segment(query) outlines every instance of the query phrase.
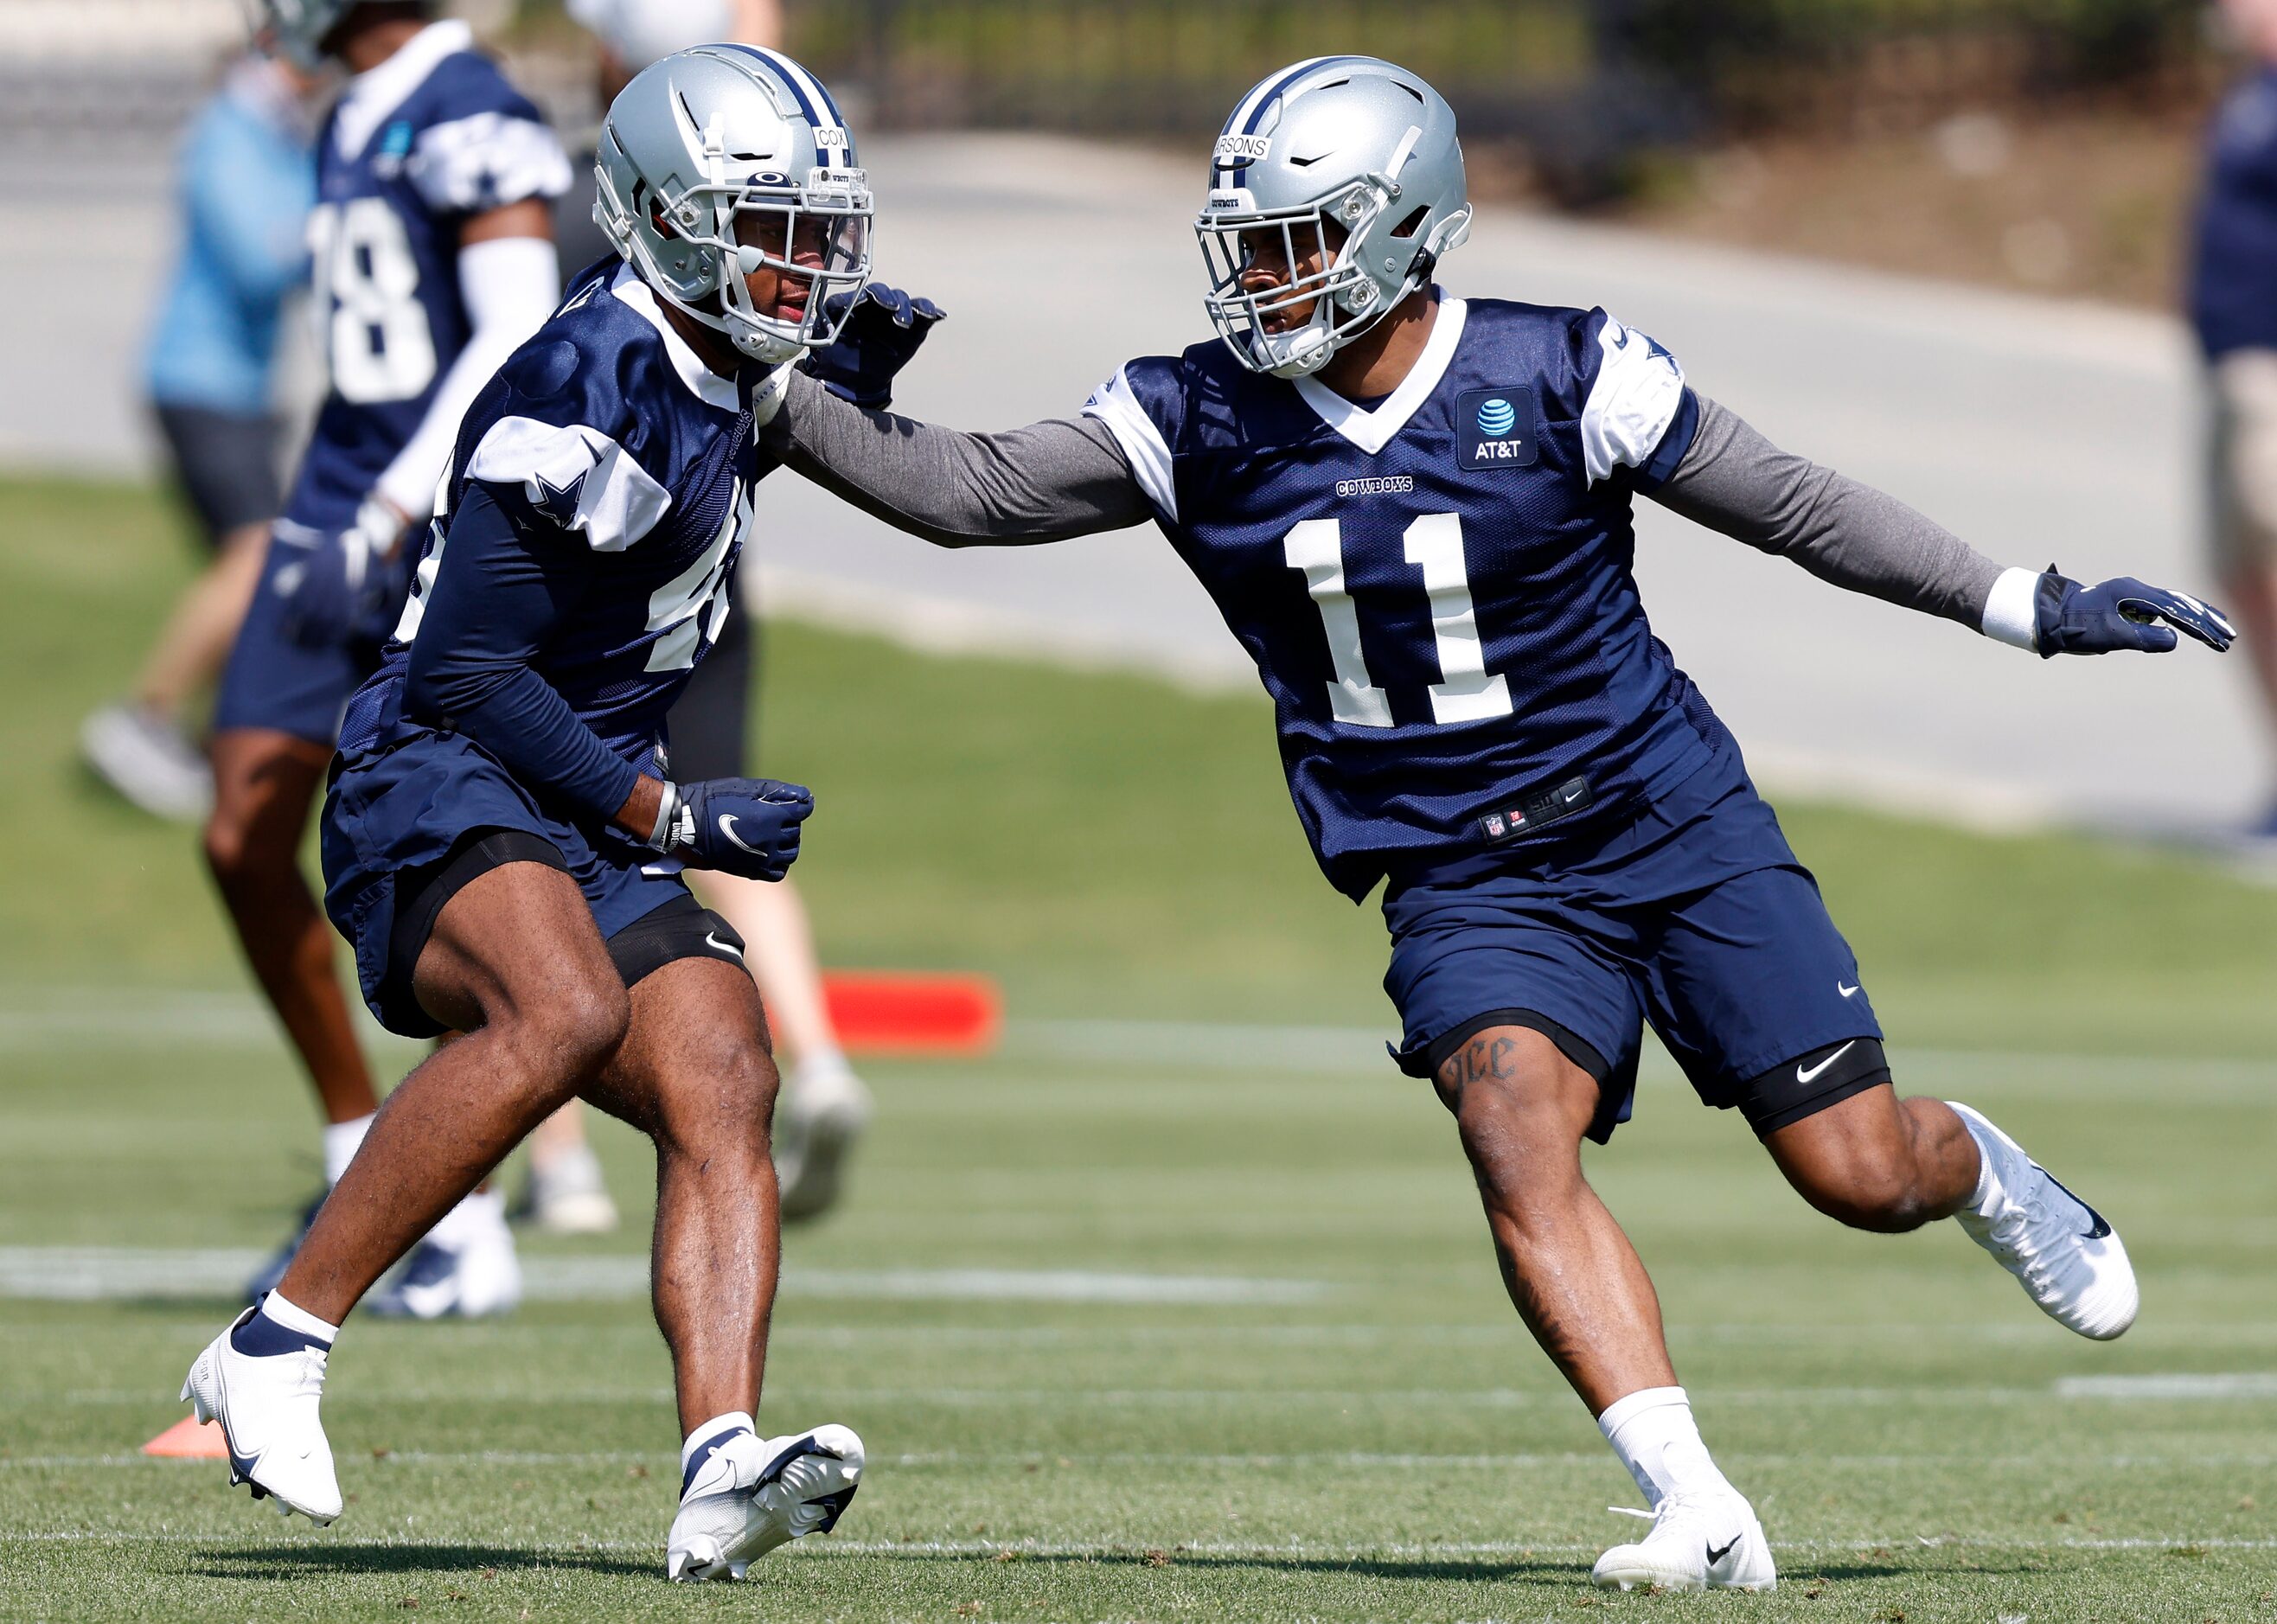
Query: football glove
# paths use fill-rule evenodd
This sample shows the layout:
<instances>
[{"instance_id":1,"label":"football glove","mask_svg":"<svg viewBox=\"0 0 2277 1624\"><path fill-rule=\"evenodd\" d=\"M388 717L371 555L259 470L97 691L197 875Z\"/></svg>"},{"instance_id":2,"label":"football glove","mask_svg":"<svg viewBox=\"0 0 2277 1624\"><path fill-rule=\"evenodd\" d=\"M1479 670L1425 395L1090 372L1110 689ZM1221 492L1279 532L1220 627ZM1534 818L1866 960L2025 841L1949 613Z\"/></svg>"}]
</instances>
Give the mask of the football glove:
<instances>
[{"instance_id":1,"label":"football glove","mask_svg":"<svg viewBox=\"0 0 2277 1624\"><path fill-rule=\"evenodd\" d=\"M766 780L728 778L666 788L666 802L652 847L692 866L767 881L781 881L799 853L802 824L814 808L811 791L803 786Z\"/></svg>"},{"instance_id":2,"label":"football glove","mask_svg":"<svg viewBox=\"0 0 2277 1624\"><path fill-rule=\"evenodd\" d=\"M305 558L279 569L276 584L286 599L281 624L287 637L305 647L332 647L361 640L383 640L389 629L384 622L400 605L407 585L405 574L405 523L393 507L377 497L367 498L349 528L316 540Z\"/></svg>"},{"instance_id":3,"label":"football glove","mask_svg":"<svg viewBox=\"0 0 2277 1624\"><path fill-rule=\"evenodd\" d=\"M838 294L825 305L834 317L851 300L851 309L836 341L802 358L798 365L834 394L864 409L882 410L891 404L893 379L920 349L931 327L946 315L934 302L872 281L853 295Z\"/></svg>"},{"instance_id":4,"label":"football glove","mask_svg":"<svg viewBox=\"0 0 2277 1624\"><path fill-rule=\"evenodd\" d=\"M2125 576L2087 588L2061 576L2053 564L2040 577L2036 599L2036 642L2043 659L2060 653L2095 654L2122 651L2167 652L2178 646L2178 632L2190 637L2219 652L2227 651L2235 637L2235 627L2219 609L2189 595L2154 587Z\"/></svg>"}]
</instances>

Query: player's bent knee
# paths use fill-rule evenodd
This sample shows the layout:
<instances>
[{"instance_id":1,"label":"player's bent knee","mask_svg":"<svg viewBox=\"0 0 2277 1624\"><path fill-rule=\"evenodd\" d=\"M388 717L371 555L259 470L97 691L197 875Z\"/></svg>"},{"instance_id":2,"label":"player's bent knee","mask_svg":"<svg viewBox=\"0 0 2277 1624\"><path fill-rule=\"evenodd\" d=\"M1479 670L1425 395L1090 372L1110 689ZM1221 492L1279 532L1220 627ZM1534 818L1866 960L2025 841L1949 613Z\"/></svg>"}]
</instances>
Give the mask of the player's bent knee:
<instances>
[{"instance_id":1,"label":"player's bent knee","mask_svg":"<svg viewBox=\"0 0 2277 1624\"><path fill-rule=\"evenodd\" d=\"M631 1008L624 989L612 975L577 978L530 1006L512 1012L491 1025L509 1045L527 1054L540 1074L559 1081L565 1090L602 1071L628 1036Z\"/></svg>"}]
</instances>

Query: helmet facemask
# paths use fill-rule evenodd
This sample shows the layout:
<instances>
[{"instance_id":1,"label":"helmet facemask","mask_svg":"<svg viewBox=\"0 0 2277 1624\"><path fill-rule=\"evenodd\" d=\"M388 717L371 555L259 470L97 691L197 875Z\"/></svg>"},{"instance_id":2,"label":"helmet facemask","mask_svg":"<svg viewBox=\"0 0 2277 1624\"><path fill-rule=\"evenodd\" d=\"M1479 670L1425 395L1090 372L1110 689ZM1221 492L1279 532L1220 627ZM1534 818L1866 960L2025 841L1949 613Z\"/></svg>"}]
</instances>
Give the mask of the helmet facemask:
<instances>
[{"instance_id":1,"label":"helmet facemask","mask_svg":"<svg viewBox=\"0 0 2277 1624\"><path fill-rule=\"evenodd\" d=\"M700 270L678 260L670 271L655 263L640 233L619 233L605 217L602 223L651 287L689 316L727 335L739 353L765 365L779 364L835 341L856 294L870 277L872 202L863 171L815 169L802 186L776 172L762 172L740 184L714 179L691 187L670 202L651 199L651 225L669 242L692 250ZM784 286L804 285L804 299L795 309L762 310L755 301L746 278L763 270L773 270Z\"/></svg>"},{"instance_id":2,"label":"helmet facemask","mask_svg":"<svg viewBox=\"0 0 2277 1624\"><path fill-rule=\"evenodd\" d=\"M1397 293L1387 297L1380 278L1368 273L1367 261L1382 255L1380 226L1399 188L1380 176L1369 176L1293 210L1242 210L1215 199L1195 225L1212 285L1205 302L1220 333L1238 359L1253 370L1286 378L1316 372L1344 345L1380 320L1428 275L1427 257L1413 255L1417 245L1388 239L1413 257ZM1243 273L1255 263L1254 240L1261 233L1268 243L1277 235L1290 278L1276 286L1253 291L1243 286ZM1311 313L1302 323L1275 332L1271 317L1311 302ZM1296 270L1314 259L1321 269L1301 276Z\"/></svg>"}]
</instances>

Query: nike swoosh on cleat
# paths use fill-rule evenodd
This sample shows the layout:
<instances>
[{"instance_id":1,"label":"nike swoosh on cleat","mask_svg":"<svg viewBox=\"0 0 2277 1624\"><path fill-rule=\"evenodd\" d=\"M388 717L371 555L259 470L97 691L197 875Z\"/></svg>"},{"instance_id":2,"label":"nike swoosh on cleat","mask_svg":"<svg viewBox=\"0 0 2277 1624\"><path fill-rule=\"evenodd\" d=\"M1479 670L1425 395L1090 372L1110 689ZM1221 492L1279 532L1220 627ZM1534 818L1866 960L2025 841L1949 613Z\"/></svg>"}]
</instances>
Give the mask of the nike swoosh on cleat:
<instances>
[{"instance_id":1,"label":"nike swoosh on cleat","mask_svg":"<svg viewBox=\"0 0 2277 1624\"><path fill-rule=\"evenodd\" d=\"M1706 1555L1708 1564L1711 1567L1721 1561L1734 1550L1745 1536L1742 1535L1735 1537L1720 1549L1710 1546L1707 1547Z\"/></svg>"},{"instance_id":2,"label":"nike swoosh on cleat","mask_svg":"<svg viewBox=\"0 0 2277 1624\"><path fill-rule=\"evenodd\" d=\"M1807 1068L1798 1065L1796 1074L1799 1083L1809 1084L1824 1072L1851 1048L1854 1046L1856 1040L1853 1040L1844 1044L1816 1066Z\"/></svg>"},{"instance_id":3,"label":"nike swoosh on cleat","mask_svg":"<svg viewBox=\"0 0 2277 1624\"><path fill-rule=\"evenodd\" d=\"M2098 1210L2080 1198L2053 1175L2035 1163L2031 1164L2086 1212L2090 1221L2090 1228L2080 1232L2081 1239L2098 1239L2108 1237L2113 1233L2112 1227Z\"/></svg>"}]
</instances>

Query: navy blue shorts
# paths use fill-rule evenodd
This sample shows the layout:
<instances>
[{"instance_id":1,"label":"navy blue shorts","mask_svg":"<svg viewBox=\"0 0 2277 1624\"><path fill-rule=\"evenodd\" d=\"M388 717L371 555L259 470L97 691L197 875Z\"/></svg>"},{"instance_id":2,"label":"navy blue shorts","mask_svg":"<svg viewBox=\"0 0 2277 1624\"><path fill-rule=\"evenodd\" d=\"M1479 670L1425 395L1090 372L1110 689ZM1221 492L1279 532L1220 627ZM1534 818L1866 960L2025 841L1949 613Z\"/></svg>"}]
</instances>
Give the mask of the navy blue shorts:
<instances>
[{"instance_id":1,"label":"navy blue shorts","mask_svg":"<svg viewBox=\"0 0 2277 1624\"><path fill-rule=\"evenodd\" d=\"M310 646L288 637L284 625L286 599L278 586L278 572L306 560L319 534L279 520L271 535L258 586L233 645L217 693L212 725L216 732L235 729L274 729L327 748L335 745L347 698L377 665L385 631L378 627L338 645Z\"/></svg>"},{"instance_id":2,"label":"navy blue shorts","mask_svg":"<svg viewBox=\"0 0 2277 1624\"><path fill-rule=\"evenodd\" d=\"M1504 1024L1540 1030L1601 1084L1601 1104L1590 1136L1603 1142L1630 1115L1643 1025L1649 1020L1707 1105L1740 1109L1763 1134L1889 1079L1877 1022L1853 955L1732 746L1726 744L1696 774L1613 828L1566 844L1462 859L1394 886L1383 903L1393 949L1384 985L1404 1019L1403 1071L1427 1078L1481 1029Z\"/></svg>"},{"instance_id":3,"label":"navy blue shorts","mask_svg":"<svg viewBox=\"0 0 2277 1624\"><path fill-rule=\"evenodd\" d=\"M407 1036L432 1036L443 1030L415 1001L408 975L440 904L427 884L474 842L494 837L509 858L539 855L533 841L551 849L585 896L602 936L613 943L628 927L664 907L693 905L678 863L611 831L596 835L546 812L495 759L461 735L420 734L385 752L337 765L320 826L326 911L354 950L360 988L374 1016L388 1029ZM740 960L741 943L715 956Z\"/></svg>"}]
</instances>

